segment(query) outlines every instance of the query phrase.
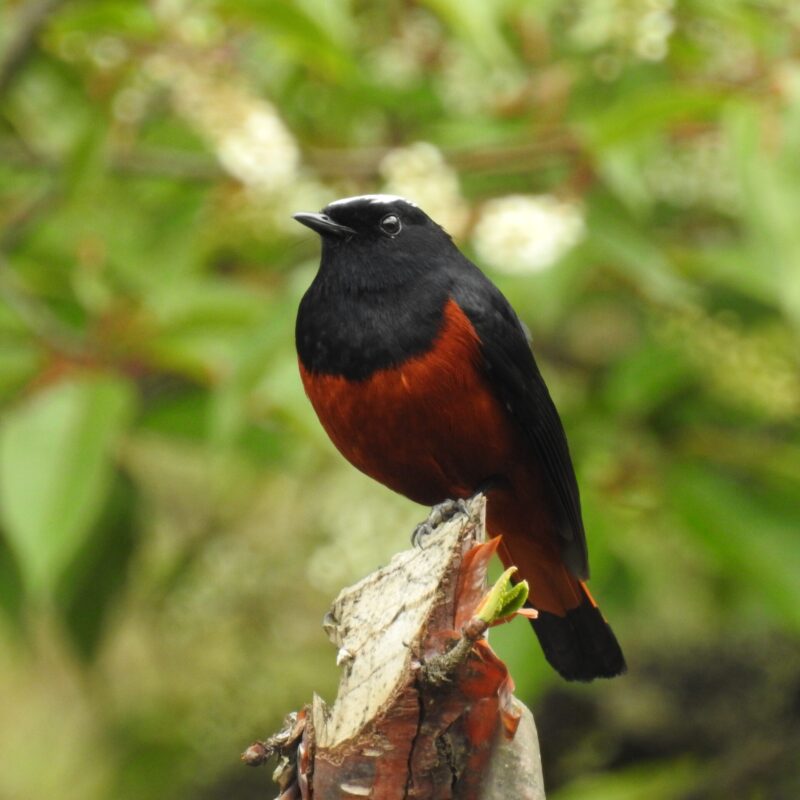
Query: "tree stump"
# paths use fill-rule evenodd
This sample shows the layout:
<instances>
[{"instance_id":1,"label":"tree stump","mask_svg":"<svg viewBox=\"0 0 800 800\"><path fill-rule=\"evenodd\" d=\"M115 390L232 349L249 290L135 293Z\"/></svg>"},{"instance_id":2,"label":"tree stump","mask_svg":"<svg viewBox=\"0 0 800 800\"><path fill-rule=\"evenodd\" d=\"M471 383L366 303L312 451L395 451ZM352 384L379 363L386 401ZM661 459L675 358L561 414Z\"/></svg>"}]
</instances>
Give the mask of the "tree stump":
<instances>
[{"instance_id":1,"label":"tree stump","mask_svg":"<svg viewBox=\"0 0 800 800\"><path fill-rule=\"evenodd\" d=\"M486 591L486 570L497 541L485 543L485 498L478 496L467 503L468 514L460 513L425 538L423 546L398 553L390 563L340 593L322 624L338 651L337 661L342 671L337 698L331 707L316 695L310 705L288 718L286 728L266 741L253 744L242 757L246 763L259 764L275 753L281 758L273 776L281 788L280 799L327 800L364 797L376 800L401 800L405 798L476 800L542 800L544 796L538 741L532 715L513 695L513 684L505 666L491 650L481 628L475 629L473 615Z\"/></svg>"}]
</instances>

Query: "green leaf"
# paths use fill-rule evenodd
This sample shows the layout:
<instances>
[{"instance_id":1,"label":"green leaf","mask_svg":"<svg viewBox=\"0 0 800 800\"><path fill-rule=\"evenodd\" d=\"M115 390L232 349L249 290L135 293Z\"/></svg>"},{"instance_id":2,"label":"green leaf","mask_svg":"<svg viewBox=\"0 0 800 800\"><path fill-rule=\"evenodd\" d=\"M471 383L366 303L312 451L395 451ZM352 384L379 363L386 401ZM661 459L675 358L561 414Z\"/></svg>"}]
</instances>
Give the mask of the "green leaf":
<instances>
[{"instance_id":1,"label":"green leaf","mask_svg":"<svg viewBox=\"0 0 800 800\"><path fill-rule=\"evenodd\" d=\"M22 340L10 341L7 337L5 346L0 353L0 398L15 391L27 381L33 378L43 359L40 350L32 343Z\"/></svg>"},{"instance_id":2,"label":"green leaf","mask_svg":"<svg viewBox=\"0 0 800 800\"><path fill-rule=\"evenodd\" d=\"M235 284L207 279L182 281L151 292L148 300L149 310L160 331L148 341L148 359L162 367L202 380L211 375L227 375L239 358L239 353L253 334L253 329L269 315L269 296Z\"/></svg>"},{"instance_id":3,"label":"green leaf","mask_svg":"<svg viewBox=\"0 0 800 800\"><path fill-rule=\"evenodd\" d=\"M736 595L751 599L758 607L766 608L795 630L800 630L800 585L797 577L800 572L800 554L796 546L796 526L788 519L776 514L740 485L700 466L685 463L673 471L669 483L669 494L674 508L724 574L736 582Z\"/></svg>"},{"instance_id":4,"label":"green leaf","mask_svg":"<svg viewBox=\"0 0 800 800\"><path fill-rule=\"evenodd\" d=\"M20 633L24 631L23 602L24 591L20 574L11 552L5 539L0 535L0 608Z\"/></svg>"},{"instance_id":5,"label":"green leaf","mask_svg":"<svg viewBox=\"0 0 800 800\"><path fill-rule=\"evenodd\" d=\"M527 581L521 581L515 584L511 584L510 577L517 571L517 567L510 567L501 575L484 598L476 610L475 615L490 625L495 622L515 614L525 603L528 597L529 589Z\"/></svg>"},{"instance_id":6,"label":"green leaf","mask_svg":"<svg viewBox=\"0 0 800 800\"><path fill-rule=\"evenodd\" d=\"M669 403L672 398L684 391L692 376L691 368L681 354L673 348L666 347L654 342L646 342L643 346L615 364L608 370L603 394L610 407L622 414L644 417L656 409Z\"/></svg>"},{"instance_id":7,"label":"green leaf","mask_svg":"<svg viewBox=\"0 0 800 800\"><path fill-rule=\"evenodd\" d=\"M725 95L720 92L692 86L665 83L657 85L644 85L620 94L618 100L602 109L593 107L580 126L590 148L596 155L607 149L627 146L643 138L655 135L660 135L672 125L689 120L700 121L715 117L725 100Z\"/></svg>"},{"instance_id":8,"label":"green leaf","mask_svg":"<svg viewBox=\"0 0 800 800\"><path fill-rule=\"evenodd\" d=\"M743 211L743 220L747 226L750 261L750 269L764 273L772 279L777 301L794 320L795 324L800 324L800 227L796 224L800 213L800 193L797 188L800 177L795 151L771 153L764 147L762 128L763 124L761 108L753 104L742 104L731 107L725 121L728 135L733 145L742 196L747 198Z\"/></svg>"},{"instance_id":9,"label":"green leaf","mask_svg":"<svg viewBox=\"0 0 800 800\"><path fill-rule=\"evenodd\" d=\"M351 33L347 9L341 3L302 3L279 0L266 4L244 4L224 0L219 7L234 18L250 18L252 24L263 23L263 29L288 56L335 79L352 81L358 78L358 66L349 52Z\"/></svg>"},{"instance_id":10,"label":"green leaf","mask_svg":"<svg viewBox=\"0 0 800 800\"><path fill-rule=\"evenodd\" d=\"M682 797L697 785L700 768L687 758L663 763L648 761L609 773L579 778L554 794L555 800L639 800L644 797L650 800L672 800L677 797Z\"/></svg>"},{"instance_id":11,"label":"green leaf","mask_svg":"<svg viewBox=\"0 0 800 800\"><path fill-rule=\"evenodd\" d=\"M614 198L601 192L597 192L592 196L588 211L589 240L586 248L597 258L608 260L609 267L636 286L644 294L655 301L673 306L681 306L691 299L696 292L679 276L651 230L640 226Z\"/></svg>"},{"instance_id":12,"label":"green leaf","mask_svg":"<svg viewBox=\"0 0 800 800\"><path fill-rule=\"evenodd\" d=\"M110 479L113 449L129 418L132 406L131 392L127 384L112 378L87 377L56 385L36 395L7 416L0 428L0 516L10 546L16 557L28 592L34 596L50 596L58 579L85 541L103 506Z\"/></svg>"},{"instance_id":13,"label":"green leaf","mask_svg":"<svg viewBox=\"0 0 800 800\"><path fill-rule=\"evenodd\" d=\"M125 579L136 542L136 506L139 499L135 484L119 471L112 479L102 511L86 538L80 552L67 569L59 582L56 594L66 627L79 654L88 661L96 652L102 638L109 615L113 608L113 601L125 585Z\"/></svg>"},{"instance_id":14,"label":"green leaf","mask_svg":"<svg viewBox=\"0 0 800 800\"><path fill-rule=\"evenodd\" d=\"M525 580L513 585L503 594L502 603L499 608L496 615L496 619L503 619L514 614L523 607L527 599L529 592L529 584Z\"/></svg>"},{"instance_id":15,"label":"green leaf","mask_svg":"<svg viewBox=\"0 0 800 800\"><path fill-rule=\"evenodd\" d=\"M512 60L512 55L502 33L501 22L502 7L497 4L484 2L484 0L424 0L424 4L434 12L458 35L488 61L497 64L509 64Z\"/></svg>"},{"instance_id":16,"label":"green leaf","mask_svg":"<svg viewBox=\"0 0 800 800\"><path fill-rule=\"evenodd\" d=\"M627 147L612 148L603 152L598 161L598 169L605 182L624 203L629 212L636 216L641 217L649 211L653 203L653 199L651 191L647 184L643 167L643 158L640 152L641 148L631 146Z\"/></svg>"}]
</instances>

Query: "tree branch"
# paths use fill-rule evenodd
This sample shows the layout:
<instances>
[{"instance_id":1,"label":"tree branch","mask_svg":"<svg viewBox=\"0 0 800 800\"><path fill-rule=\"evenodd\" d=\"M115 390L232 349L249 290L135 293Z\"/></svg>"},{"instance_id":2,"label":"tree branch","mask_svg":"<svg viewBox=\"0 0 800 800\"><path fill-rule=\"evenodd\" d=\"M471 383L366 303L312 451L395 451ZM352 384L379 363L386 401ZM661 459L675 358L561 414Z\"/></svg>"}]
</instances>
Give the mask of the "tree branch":
<instances>
[{"instance_id":1,"label":"tree branch","mask_svg":"<svg viewBox=\"0 0 800 800\"><path fill-rule=\"evenodd\" d=\"M444 149L444 158L459 172L478 174L514 174L528 171L550 161L554 155L579 156L578 146L562 131L546 140L496 148L466 149ZM225 172L211 155L170 149L140 146L132 151L111 153L107 168L119 175L168 178L196 182L211 182L225 177ZM336 149L314 148L306 151L306 162L324 179L374 180L380 176L380 165L384 157L390 152L390 148L374 148ZM0 157L5 162L24 169L53 171L61 168L57 160L26 152L13 142L0 141Z\"/></svg>"},{"instance_id":2,"label":"tree branch","mask_svg":"<svg viewBox=\"0 0 800 800\"><path fill-rule=\"evenodd\" d=\"M337 698L331 707L316 695L308 707L289 719L283 731L248 748L242 760L254 766L277 754L280 759L275 775L284 798L370 797L376 800L415 798L474 800L544 800L537 736L531 715L512 695L513 685L504 664L493 654L473 613L485 593L485 571L495 547L483 543L485 536L485 500L481 495L469 502L469 516L460 515L443 524L423 545L396 555L390 564L341 592L323 624L336 647L342 672Z\"/></svg>"}]
</instances>

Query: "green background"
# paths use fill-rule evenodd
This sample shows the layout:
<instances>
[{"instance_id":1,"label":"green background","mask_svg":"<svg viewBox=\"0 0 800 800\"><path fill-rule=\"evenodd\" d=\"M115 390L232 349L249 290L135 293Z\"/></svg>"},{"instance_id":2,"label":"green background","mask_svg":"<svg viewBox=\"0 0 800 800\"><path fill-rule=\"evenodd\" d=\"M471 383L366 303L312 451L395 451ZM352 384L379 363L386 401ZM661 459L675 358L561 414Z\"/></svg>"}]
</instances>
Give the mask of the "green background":
<instances>
[{"instance_id":1,"label":"green background","mask_svg":"<svg viewBox=\"0 0 800 800\"><path fill-rule=\"evenodd\" d=\"M537 357L565 422L581 487L593 566L592 589L624 645L631 670L626 678L573 688L549 672L525 623L516 622L492 636L540 725L546 776L554 800L646 798L787 798L800 796L800 357L800 5L776 0L584 0L423 0L419 2L38 0L0 5L0 797L15 800L269 797L269 774L240 767L237 754L317 693L333 698L337 668L319 621L335 593L402 549L424 511L357 473L333 451L302 392L292 347L295 309L316 268L319 242L289 217L347 194L397 190L424 205L504 290L532 332ZM513 235L498 250L481 243L481 224L498 198L518 205L554 197L580 221L580 234L541 263L516 265Z\"/></svg>"}]
</instances>

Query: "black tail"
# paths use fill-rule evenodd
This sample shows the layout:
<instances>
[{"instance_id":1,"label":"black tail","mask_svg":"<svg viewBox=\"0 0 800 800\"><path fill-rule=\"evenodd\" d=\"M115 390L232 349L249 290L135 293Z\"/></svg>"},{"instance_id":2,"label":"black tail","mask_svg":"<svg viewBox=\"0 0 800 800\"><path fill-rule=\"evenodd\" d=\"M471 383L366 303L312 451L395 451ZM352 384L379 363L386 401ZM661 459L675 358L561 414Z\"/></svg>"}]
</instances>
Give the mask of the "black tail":
<instances>
[{"instance_id":1,"label":"black tail","mask_svg":"<svg viewBox=\"0 0 800 800\"><path fill-rule=\"evenodd\" d=\"M601 677L610 678L625 672L627 667L622 651L612 630L590 598L582 583L583 601L578 607L568 610L563 616L541 610L537 619L531 621L548 662L566 679L574 681L589 681Z\"/></svg>"}]
</instances>

